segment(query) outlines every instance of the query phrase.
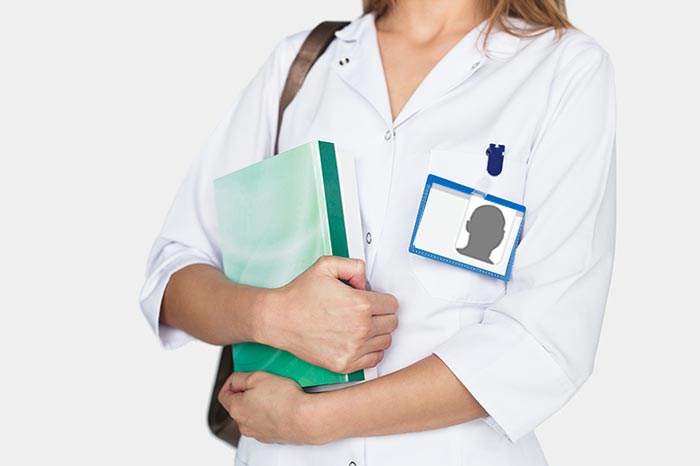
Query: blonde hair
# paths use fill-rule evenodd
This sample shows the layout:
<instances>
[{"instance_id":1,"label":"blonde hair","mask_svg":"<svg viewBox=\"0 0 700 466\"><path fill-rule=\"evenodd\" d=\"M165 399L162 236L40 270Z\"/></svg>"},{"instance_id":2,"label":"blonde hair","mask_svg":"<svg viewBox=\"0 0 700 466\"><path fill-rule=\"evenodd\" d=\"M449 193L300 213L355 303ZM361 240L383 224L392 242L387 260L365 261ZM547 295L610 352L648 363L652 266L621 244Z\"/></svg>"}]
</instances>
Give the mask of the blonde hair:
<instances>
[{"instance_id":1,"label":"blonde hair","mask_svg":"<svg viewBox=\"0 0 700 466\"><path fill-rule=\"evenodd\" d=\"M574 27L568 19L566 11L565 0L479 0L484 11L488 15L487 24L484 30L484 41L488 40L489 35L496 26L510 34L520 37L530 36L544 32L550 29L554 29L558 35L565 29ZM388 12L399 0L363 0L363 13L375 12L378 17ZM507 21L508 17L523 19L530 27L526 29L517 27Z\"/></svg>"}]
</instances>

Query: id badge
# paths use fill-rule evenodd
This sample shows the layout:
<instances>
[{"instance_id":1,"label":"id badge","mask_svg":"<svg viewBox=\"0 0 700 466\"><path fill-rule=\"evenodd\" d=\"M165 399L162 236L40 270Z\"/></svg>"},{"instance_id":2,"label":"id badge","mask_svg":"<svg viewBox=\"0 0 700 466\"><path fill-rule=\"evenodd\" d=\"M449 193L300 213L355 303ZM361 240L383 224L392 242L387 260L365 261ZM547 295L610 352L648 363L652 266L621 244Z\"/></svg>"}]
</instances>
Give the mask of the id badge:
<instances>
[{"instance_id":1,"label":"id badge","mask_svg":"<svg viewBox=\"0 0 700 466\"><path fill-rule=\"evenodd\" d=\"M417 216L409 248L409 252L506 281L509 279L524 220L525 206L474 189L429 173Z\"/></svg>"}]
</instances>

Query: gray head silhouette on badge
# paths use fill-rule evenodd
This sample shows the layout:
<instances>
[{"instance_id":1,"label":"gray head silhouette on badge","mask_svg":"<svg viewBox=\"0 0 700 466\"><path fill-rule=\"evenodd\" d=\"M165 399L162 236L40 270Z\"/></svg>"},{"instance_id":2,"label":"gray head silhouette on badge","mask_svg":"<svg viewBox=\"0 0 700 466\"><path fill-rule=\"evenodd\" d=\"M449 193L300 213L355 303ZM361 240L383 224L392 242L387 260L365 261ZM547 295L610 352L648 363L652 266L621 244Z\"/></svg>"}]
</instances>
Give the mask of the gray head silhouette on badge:
<instances>
[{"instance_id":1,"label":"gray head silhouette on badge","mask_svg":"<svg viewBox=\"0 0 700 466\"><path fill-rule=\"evenodd\" d=\"M482 205L474 210L470 219L466 222L465 227L469 235L467 245L462 248L456 248L457 252L463 255L485 262L489 264L494 264L490 259L491 252L500 245L505 235L505 219L503 214L499 208L492 205Z\"/></svg>"}]
</instances>

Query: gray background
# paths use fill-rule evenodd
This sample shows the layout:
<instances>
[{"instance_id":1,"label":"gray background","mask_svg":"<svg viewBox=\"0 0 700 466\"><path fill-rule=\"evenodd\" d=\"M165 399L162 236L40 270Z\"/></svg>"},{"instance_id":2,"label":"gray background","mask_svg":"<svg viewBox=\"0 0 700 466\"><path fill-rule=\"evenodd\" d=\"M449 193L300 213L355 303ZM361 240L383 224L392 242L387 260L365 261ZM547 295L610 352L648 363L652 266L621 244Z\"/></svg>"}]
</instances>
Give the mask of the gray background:
<instances>
[{"instance_id":1,"label":"gray background","mask_svg":"<svg viewBox=\"0 0 700 466\"><path fill-rule=\"evenodd\" d=\"M208 435L204 419L218 350L196 343L175 352L161 351L139 311L137 300L148 251L187 167L227 108L280 38L326 19L348 19L360 14L360 0L337 2L124 0L120 1L1 1L0 6L0 280L1 464L232 464L234 452ZM616 67L619 99L618 166L619 237L615 274L594 375L571 403L537 430L551 465L634 464L700 465L697 443L699 340L697 215L698 183L698 84L696 2L568 1L572 21L600 41L612 56Z\"/></svg>"}]
</instances>

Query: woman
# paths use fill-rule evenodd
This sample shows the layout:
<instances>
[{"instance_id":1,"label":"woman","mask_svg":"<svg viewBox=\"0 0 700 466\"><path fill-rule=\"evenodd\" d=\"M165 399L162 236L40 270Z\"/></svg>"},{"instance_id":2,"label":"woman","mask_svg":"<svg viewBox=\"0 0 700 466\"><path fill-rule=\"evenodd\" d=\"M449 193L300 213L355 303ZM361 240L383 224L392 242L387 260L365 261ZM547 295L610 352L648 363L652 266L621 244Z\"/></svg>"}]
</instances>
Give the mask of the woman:
<instances>
[{"instance_id":1,"label":"woman","mask_svg":"<svg viewBox=\"0 0 700 466\"><path fill-rule=\"evenodd\" d=\"M271 291L233 283L224 278L216 230L212 179L272 155L279 97L290 64L309 30L283 38L235 103L184 181L151 254L141 301L146 316L164 344L173 348L195 338L219 345L253 340L291 351L303 359L341 373L377 366L379 379L323 394L305 394L294 381L263 372L235 373L218 396L243 432L235 464L252 466L291 465L546 465L533 430L569 400L591 373L613 265L615 210L615 114L613 74L608 54L589 37L569 26L562 1L508 0L378 0L367 3L365 13L343 28L310 72L303 87L284 114L279 147L281 152L314 139L332 141L355 155L367 261L325 257L286 286ZM508 283L407 252L427 173L432 173L526 206L527 214ZM487 173L485 151L491 143L506 146L502 172L496 176Z\"/></svg>"}]
</instances>

